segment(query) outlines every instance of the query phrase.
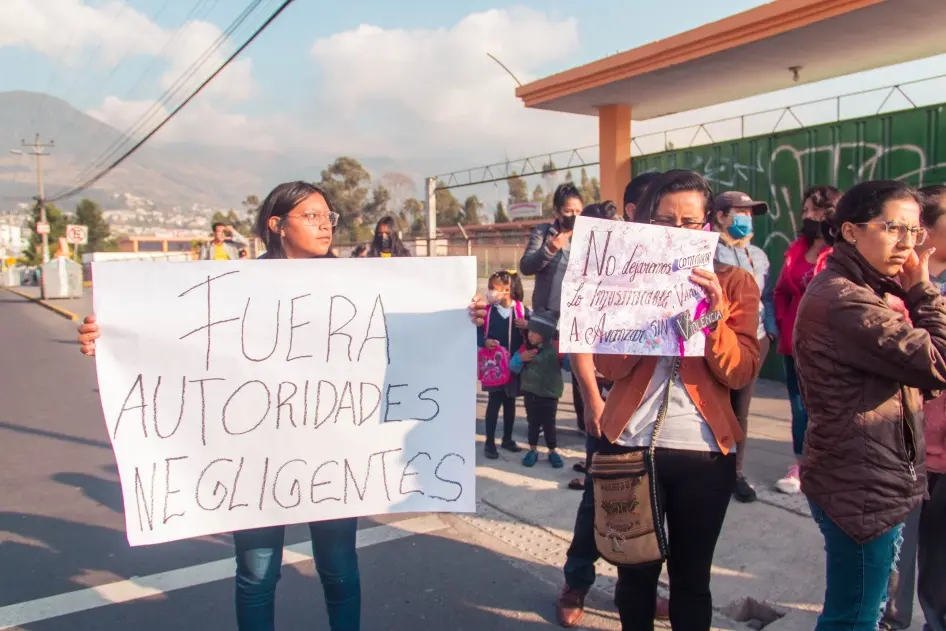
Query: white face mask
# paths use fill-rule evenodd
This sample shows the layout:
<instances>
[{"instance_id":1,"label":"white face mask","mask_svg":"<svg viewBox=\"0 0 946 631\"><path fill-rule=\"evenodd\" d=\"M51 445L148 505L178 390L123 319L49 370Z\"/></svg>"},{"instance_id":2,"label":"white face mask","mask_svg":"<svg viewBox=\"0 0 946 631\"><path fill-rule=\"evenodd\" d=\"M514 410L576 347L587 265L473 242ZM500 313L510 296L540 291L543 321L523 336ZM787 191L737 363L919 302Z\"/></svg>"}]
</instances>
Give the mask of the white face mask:
<instances>
[{"instance_id":1,"label":"white face mask","mask_svg":"<svg viewBox=\"0 0 946 631\"><path fill-rule=\"evenodd\" d=\"M489 304L496 304L500 302L507 292L502 292L494 290L488 290L486 295L486 299Z\"/></svg>"}]
</instances>

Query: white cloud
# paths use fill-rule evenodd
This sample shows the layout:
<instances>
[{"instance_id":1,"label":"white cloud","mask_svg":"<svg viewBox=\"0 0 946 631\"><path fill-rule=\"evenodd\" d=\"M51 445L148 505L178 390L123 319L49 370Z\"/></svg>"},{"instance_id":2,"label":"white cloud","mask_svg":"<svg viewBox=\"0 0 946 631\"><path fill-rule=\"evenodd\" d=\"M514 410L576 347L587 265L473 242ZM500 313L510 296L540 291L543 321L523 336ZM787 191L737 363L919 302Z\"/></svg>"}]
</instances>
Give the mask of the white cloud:
<instances>
[{"instance_id":1,"label":"white cloud","mask_svg":"<svg viewBox=\"0 0 946 631\"><path fill-rule=\"evenodd\" d=\"M342 150L347 146L369 154L383 153L402 158L455 154L470 162L445 167L473 166L479 161L493 161L596 142L596 123L594 119L526 109L514 95L515 83L486 53L493 54L511 68L524 83L553 62L559 62L576 52L580 41L575 19L556 20L531 9L513 8L470 14L449 29L388 30L366 24L315 42L311 50L324 78L319 88L319 108L331 123L322 140Z\"/></svg>"},{"instance_id":2,"label":"white cloud","mask_svg":"<svg viewBox=\"0 0 946 631\"><path fill-rule=\"evenodd\" d=\"M268 151L275 151L284 147L284 139L296 133L295 124L282 117L254 117L226 111L210 100L195 99L163 128L152 140L157 143L179 142ZM168 109L153 100L137 101L110 96L105 98L102 104L86 113L122 132L138 122L141 117L146 116L142 129L149 131L168 115Z\"/></svg>"},{"instance_id":3,"label":"white cloud","mask_svg":"<svg viewBox=\"0 0 946 631\"><path fill-rule=\"evenodd\" d=\"M180 89L175 91L179 101L212 73L235 47L234 42L226 41L214 52L206 52L224 33L217 25L195 19L176 29L164 29L127 3L115 0L93 7L82 0L1 0L0 5L0 46L17 46L30 48L77 70L85 61L110 68L131 56L142 55L161 58L168 66L159 81L159 89L163 91L177 84ZM205 96L231 100L244 100L256 94L256 86L252 76L252 61L246 57L234 61L208 88ZM193 76L181 82L184 73L193 72Z\"/></svg>"}]
</instances>

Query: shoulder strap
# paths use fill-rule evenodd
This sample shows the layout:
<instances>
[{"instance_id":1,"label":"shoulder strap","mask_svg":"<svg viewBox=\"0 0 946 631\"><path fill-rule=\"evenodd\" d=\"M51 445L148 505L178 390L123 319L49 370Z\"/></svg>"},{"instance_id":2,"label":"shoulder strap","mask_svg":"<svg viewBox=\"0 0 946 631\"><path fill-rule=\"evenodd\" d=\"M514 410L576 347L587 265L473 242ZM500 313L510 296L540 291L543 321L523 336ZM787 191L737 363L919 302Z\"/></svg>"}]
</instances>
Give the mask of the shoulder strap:
<instances>
[{"instance_id":1,"label":"shoulder strap","mask_svg":"<svg viewBox=\"0 0 946 631\"><path fill-rule=\"evenodd\" d=\"M484 324L484 339L488 339L489 334L489 330L490 314L492 313L494 306L490 304L485 315Z\"/></svg>"},{"instance_id":2,"label":"shoulder strap","mask_svg":"<svg viewBox=\"0 0 946 631\"><path fill-rule=\"evenodd\" d=\"M671 391L679 374L681 359L680 357L674 357L669 379L665 388L663 399L660 406L655 423L649 450L651 458L653 457L660 432L668 410L671 395Z\"/></svg>"},{"instance_id":3,"label":"shoulder strap","mask_svg":"<svg viewBox=\"0 0 946 631\"><path fill-rule=\"evenodd\" d=\"M517 318L520 319L524 318L524 311L523 304L518 301L514 301L514 308Z\"/></svg>"}]
</instances>

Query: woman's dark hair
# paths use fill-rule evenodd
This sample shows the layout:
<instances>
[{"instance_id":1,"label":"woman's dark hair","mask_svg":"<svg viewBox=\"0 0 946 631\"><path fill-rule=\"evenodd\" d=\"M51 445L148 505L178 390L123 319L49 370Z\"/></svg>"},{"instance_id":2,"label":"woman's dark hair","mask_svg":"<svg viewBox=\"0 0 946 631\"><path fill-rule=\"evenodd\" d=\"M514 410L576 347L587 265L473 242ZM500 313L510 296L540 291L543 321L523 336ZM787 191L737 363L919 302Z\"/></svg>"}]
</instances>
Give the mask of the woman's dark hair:
<instances>
[{"instance_id":1,"label":"woman's dark hair","mask_svg":"<svg viewBox=\"0 0 946 631\"><path fill-rule=\"evenodd\" d=\"M615 220L619 219L618 214L618 210L616 206L612 201L608 200L603 202L591 204L585 207L581 214L582 217L588 217L596 219L600 219Z\"/></svg>"},{"instance_id":2,"label":"woman's dark hair","mask_svg":"<svg viewBox=\"0 0 946 631\"><path fill-rule=\"evenodd\" d=\"M660 172L653 171L640 174L632 179L628 184L625 189L623 197L623 203L625 207L629 204L638 205L650 184L660 175Z\"/></svg>"},{"instance_id":3,"label":"woman's dark hair","mask_svg":"<svg viewBox=\"0 0 946 631\"><path fill-rule=\"evenodd\" d=\"M374 234L374 239L369 248L367 257L380 257L382 250L380 239L381 234L380 230L382 226L386 226L389 230L390 244L390 252L393 257L406 257L411 255L409 250L403 244L398 235L396 220L391 216L385 216L377 222Z\"/></svg>"},{"instance_id":4,"label":"woman's dark hair","mask_svg":"<svg viewBox=\"0 0 946 631\"><path fill-rule=\"evenodd\" d=\"M576 198L580 201L582 200L580 191L578 189L572 182L565 182L557 187L553 196L553 205L556 211L561 211L561 210L569 199Z\"/></svg>"},{"instance_id":5,"label":"woman's dark hair","mask_svg":"<svg viewBox=\"0 0 946 631\"><path fill-rule=\"evenodd\" d=\"M820 185L811 187L805 191L802 202L803 205L810 200L814 208L827 212L835 209L842 196L841 192L838 188L828 185Z\"/></svg>"},{"instance_id":6,"label":"woman's dark hair","mask_svg":"<svg viewBox=\"0 0 946 631\"><path fill-rule=\"evenodd\" d=\"M278 217L281 223L288 213L300 203L312 195L318 194L323 198L330 212L336 212L332 201L328 194L321 187L302 181L294 181L277 185L266 197L259 208L256 225L256 233L263 242L266 251L265 258L282 259L286 258L279 234L269 229L269 222L272 217ZM331 258L333 254L327 253L325 258Z\"/></svg>"},{"instance_id":7,"label":"woman's dark hair","mask_svg":"<svg viewBox=\"0 0 946 631\"><path fill-rule=\"evenodd\" d=\"M922 222L928 228L932 229L940 218L946 213L946 185L940 184L925 187L920 189L919 192L923 197L922 216Z\"/></svg>"},{"instance_id":8,"label":"woman's dark hair","mask_svg":"<svg viewBox=\"0 0 946 631\"><path fill-rule=\"evenodd\" d=\"M522 302L524 299L524 288L520 276L516 270L502 270L491 274L488 282L497 281L510 287L510 298L514 301Z\"/></svg>"},{"instance_id":9,"label":"woman's dark hair","mask_svg":"<svg viewBox=\"0 0 946 631\"><path fill-rule=\"evenodd\" d=\"M868 222L882 214L884 205L891 200L913 199L922 207L922 197L916 189L902 182L890 180L863 181L850 189L838 200L836 211L826 211L826 216L822 231L835 241L843 238L841 228L845 223L860 224Z\"/></svg>"},{"instance_id":10,"label":"woman's dark hair","mask_svg":"<svg viewBox=\"0 0 946 631\"><path fill-rule=\"evenodd\" d=\"M367 246L363 244L359 244L352 251L350 257L355 258L361 257L363 253L367 250Z\"/></svg>"},{"instance_id":11,"label":"woman's dark hair","mask_svg":"<svg viewBox=\"0 0 946 631\"><path fill-rule=\"evenodd\" d=\"M664 195L675 193L693 191L700 193L704 200L704 219L708 218L713 209L714 199L713 192L707 180L699 174L690 170L674 169L661 174L648 185L643 197L636 207L633 219L634 223L650 223Z\"/></svg>"}]
</instances>

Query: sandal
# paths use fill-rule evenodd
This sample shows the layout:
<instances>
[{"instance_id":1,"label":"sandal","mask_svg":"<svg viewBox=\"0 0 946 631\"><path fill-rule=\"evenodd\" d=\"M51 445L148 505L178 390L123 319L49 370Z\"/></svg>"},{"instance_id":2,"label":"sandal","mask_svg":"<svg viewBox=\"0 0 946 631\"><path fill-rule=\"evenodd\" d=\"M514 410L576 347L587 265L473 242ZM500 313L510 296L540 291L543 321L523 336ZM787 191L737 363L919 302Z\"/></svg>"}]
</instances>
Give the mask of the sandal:
<instances>
[{"instance_id":1,"label":"sandal","mask_svg":"<svg viewBox=\"0 0 946 631\"><path fill-rule=\"evenodd\" d=\"M574 490L583 491L585 487L585 483L583 479L579 478L573 478L568 484L568 489Z\"/></svg>"},{"instance_id":2,"label":"sandal","mask_svg":"<svg viewBox=\"0 0 946 631\"><path fill-rule=\"evenodd\" d=\"M578 473L587 474L587 470L584 462L578 462L573 465L573 470Z\"/></svg>"}]
</instances>

